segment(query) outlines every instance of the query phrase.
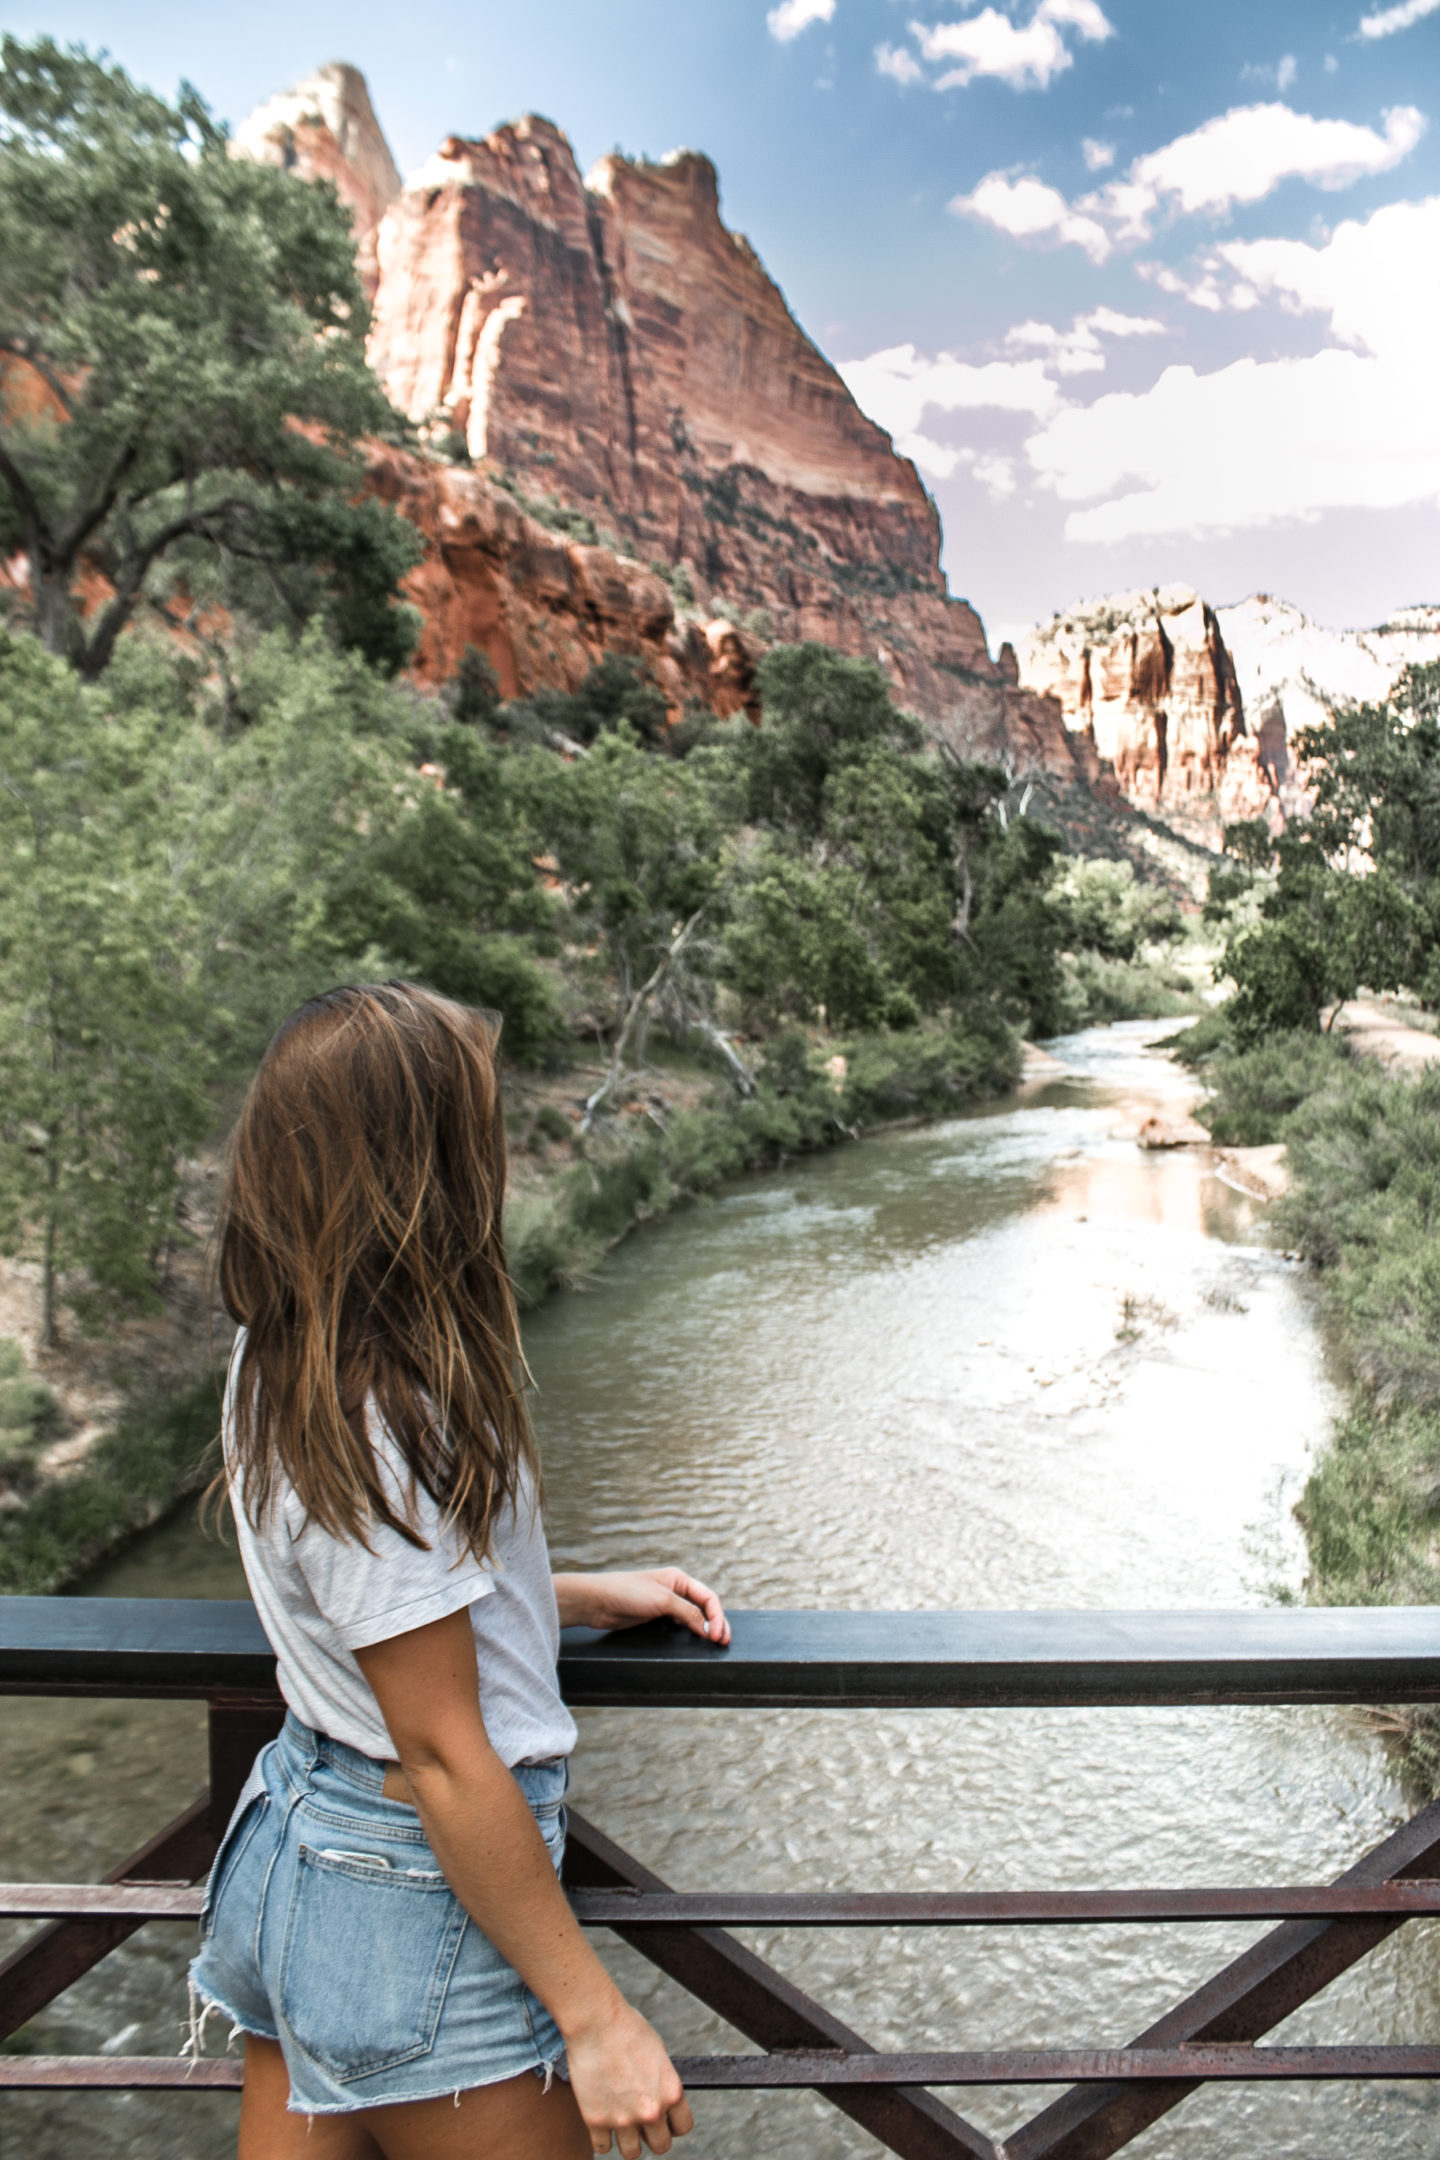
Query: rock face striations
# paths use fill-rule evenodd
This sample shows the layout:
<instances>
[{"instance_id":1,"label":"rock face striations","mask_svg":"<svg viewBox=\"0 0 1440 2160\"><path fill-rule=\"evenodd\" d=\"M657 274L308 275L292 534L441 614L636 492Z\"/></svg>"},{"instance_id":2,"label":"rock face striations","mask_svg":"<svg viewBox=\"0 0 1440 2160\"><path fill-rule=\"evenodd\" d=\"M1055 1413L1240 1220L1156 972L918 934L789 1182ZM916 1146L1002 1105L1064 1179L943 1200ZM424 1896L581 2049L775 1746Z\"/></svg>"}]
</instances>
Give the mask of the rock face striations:
<instances>
[{"instance_id":1,"label":"rock face striations","mask_svg":"<svg viewBox=\"0 0 1440 2160\"><path fill-rule=\"evenodd\" d=\"M415 517L434 544L414 592L428 619L420 672L443 677L467 642L485 649L508 689L577 681L602 648L642 655L672 697L699 696L724 711L748 702L755 659L768 641L814 639L881 663L903 701L971 748L1073 781L1101 775L1089 740L1066 729L1054 702L1018 690L1011 655L993 662L976 612L946 592L937 513L919 479L800 328L748 242L722 224L714 166L691 151L654 164L607 157L583 180L567 138L552 123L532 116L475 141L452 136L403 189L389 187L390 163L356 72L330 69L260 109L237 133L237 148L334 181L354 209L363 266L375 213L373 363L395 404L418 425L432 457L377 460L376 484Z\"/></svg>"},{"instance_id":2,"label":"rock face striations","mask_svg":"<svg viewBox=\"0 0 1440 2160\"><path fill-rule=\"evenodd\" d=\"M1335 704L1384 700L1408 665L1440 660L1440 607L1412 607L1373 630L1330 630L1267 594L1216 611L1186 586L1109 596L1037 627L1021 644L1020 681L1059 700L1068 727L1091 730L1100 755L1111 762L1130 802L1208 840L1225 820L1267 815L1274 821L1308 812L1309 798L1293 745L1298 729L1326 725Z\"/></svg>"},{"instance_id":3,"label":"rock face striations","mask_svg":"<svg viewBox=\"0 0 1440 2160\"><path fill-rule=\"evenodd\" d=\"M1208 838L1219 821L1262 814L1274 790L1247 724L1234 664L1213 609L1188 587L1174 586L1117 595L1053 619L1025 638L1018 658L1021 684L1059 699L1068 728L1091 731L1098 755L1112 763L1121 788L1133 804Z\"/></svg>"},{"instance_id":4,"label":"rock face striations","mask_svg":"<svg viewBox=\"0 0 1440 2160\"><path fill-rule=\"evenodd\" d=\"M839 377L801 331L747 243L721 224L715 170L707 158L684 151L657 165L605 158L583 184L566 137L549 122L531 117L477 142L451 138L405 189L383 229L371 359L393 401L417 422L445 416L477 463L489 460L593 513L670 564L689 557L709 580L758 605L803 606L806 555L917 591L941 596L938 517L913 468L858 410Z\"/></svg>"}]
</instances>

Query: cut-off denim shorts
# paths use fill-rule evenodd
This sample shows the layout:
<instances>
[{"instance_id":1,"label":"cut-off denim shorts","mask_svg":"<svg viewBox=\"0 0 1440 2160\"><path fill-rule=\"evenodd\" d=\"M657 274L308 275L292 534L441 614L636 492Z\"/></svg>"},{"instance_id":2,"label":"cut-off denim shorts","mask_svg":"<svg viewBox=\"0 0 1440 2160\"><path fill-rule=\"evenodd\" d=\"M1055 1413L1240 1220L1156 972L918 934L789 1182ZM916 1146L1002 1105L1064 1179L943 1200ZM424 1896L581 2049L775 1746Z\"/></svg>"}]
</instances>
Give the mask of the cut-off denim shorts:
<instances>
[{"instance_id":1,"label":"cut-off denim shorts","mask_svg":"<svg viewBox=\"0 0 1440 2160\"><path fill-rule=\"evenodd\" d=\"M442 2096L534 2071L546 2077L563 2068L563 2042L552 2017L460 1905L433 1856L414 1808L382 1796L384 1765L287 1717L280 1737L262 1751L215 1858L202 1911L200 1952L191 1967L193 2051L198 2052L205 2018L214 2010L237 2031L279 2042L289 2072L291 2112L323 2115ZM536 1818L558 1873L564 1850L567 1765L563 1760L517 1767L513 1773Z\"/></svg>"}]
</instances>

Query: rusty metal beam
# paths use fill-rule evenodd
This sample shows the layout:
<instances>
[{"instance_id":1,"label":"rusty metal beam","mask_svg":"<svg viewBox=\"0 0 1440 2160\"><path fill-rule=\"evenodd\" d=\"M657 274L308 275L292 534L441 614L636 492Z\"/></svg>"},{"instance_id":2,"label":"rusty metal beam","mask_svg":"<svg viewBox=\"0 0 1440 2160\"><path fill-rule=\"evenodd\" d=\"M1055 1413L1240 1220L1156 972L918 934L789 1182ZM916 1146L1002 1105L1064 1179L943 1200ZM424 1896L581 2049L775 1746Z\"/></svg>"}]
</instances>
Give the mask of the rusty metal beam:
<instances>
[{"instance_id":1,"label":"rusty metal beam","mask_svg":"<svg viewBox=\"0 0 1440 2160\"><path fill-rule=\"evenodd\" d=\"M0 2056L0 2091L10 2090L151 2089L190 2091L239 2090L243 2080L243 2062L238 2058L203 2058L194 2064L177 2057Z\"/></svg>"},{"instance_id":2,"label":"rusty metal beam","mask_svg":"<svg viewBox=\"0 0 1440 2160\"><path fill-rule=\"evenodd\" d=\"M1440 2047L1271 2047L1186 2045L1167 2049L1081 2049L892 2053L859 2053L836 2049L793 2049L757 2055L674 2058L688 2091L816 2089L828 2096L921 2084L981 2086L1120 2081L1137 2087L1187 2077L1212 2082L1310 2082L1320 2080L1440 2080ZM193 2065L177 2057L28 2057L0 2058L0 2089L234 2088L242 2081L241 2063L212 2057Z\"/></svg>"},{"instance_id":3,"label":"rusty metal beam","mask_svg":"<svg viewBox=\"0 0 1440 2160\"><path fill-rule=\"evenodd\" d=\"M1185 2044L1249 2042L1258 2039L1364 1957L1403 1923L1397 1917L1294 1921L1271 1932L1138 2037L1134 2050L1171 2049ZM1195 2089L1205 2072L1170 2083L1079 2088L1051 2105L1004 2140L1005 2160L1106 2160ZM1433 1877L1440 1868L1440 1805L1437 1801L1395 1832L1338 1878L1342 1885L1374 1885L1394 1879Z\"/></svg>"},{"instance_id":4,"label":"rusty metal beam","mask_svg":"<svg viewBox=\"0 0 1440 2160\"><path fill-rule=\"evenodd\" d=\"M113 1916L65 1919L41 1929L0 1965L0 2040L7 2038L144 1924L144 1916ZM190 1881L207 1871L215 1850L208 1794L200 1798L108 1875L108 1883L182 1878Z\"/></svg>"},{"instance_id":5,"label":"rusty metal beam","mask_svg":"<svg viewBox=\"0 0 1440 2160\"><path fill-rule=\"evenodd\" d=\"M274 1689L217 1692L208 1697L208 1734L210 1826L217 1847L240 1793L262 1748L278 1735L284 1720L286 1704Z\"/></svg>"},{"instance_id":6,"label":"rusty metal beam","mask_svg":"<svg viewBox=\"0 0 1440 2160\"><path fill-rule=\"evenodd\" d=\"M717 1929L679 1927L617 1927L618 1935L752 2041L768 2049L836 2050L855 2057L873 2054L867 2043L764 1961ZM903 2086L827 2090L826 2096L901 2160L1000 2160L989 2137L923 2089ZM619 1888L664 1895L669 1886L577 1813L570 1811L564 1876L568 1889Z\"/></svg>"},{"instance_id":7,"label":"rusty metal beam","mask_svg":"<svg viewBox=\"0 0 1440 2160\"><path fill-rule=\"evenodd\" d=\"M1440 1878L1353 1885L1019 1892L903 1893L755 1893L723 1891L650 1893L625 1889L573 1891L570 1905L583 1925L607 1928L673 1926L824 1928L975 1927L1231 1922L1304 1918L1377 1917L1406 1918L1440 1915ZM200 1914L204 1891L181 1882L105 1884L0 1883L0 1918L83 1916L192 1921Z\"/></svg>"}]
</instances>

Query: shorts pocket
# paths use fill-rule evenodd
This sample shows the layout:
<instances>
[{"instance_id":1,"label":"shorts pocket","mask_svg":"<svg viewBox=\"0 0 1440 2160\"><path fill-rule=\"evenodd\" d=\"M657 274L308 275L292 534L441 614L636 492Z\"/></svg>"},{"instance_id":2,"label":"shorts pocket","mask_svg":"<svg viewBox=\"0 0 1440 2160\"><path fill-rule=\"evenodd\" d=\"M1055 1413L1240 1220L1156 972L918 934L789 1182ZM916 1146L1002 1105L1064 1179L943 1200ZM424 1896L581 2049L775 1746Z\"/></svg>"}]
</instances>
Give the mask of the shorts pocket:
<instances>
[{"instance_id":1,"label":"shorts pocket","mask_svg":"<svg viewBox=\"0 0 1440 2160\"><path fill-rule=\"evenodd\" d=\"M341 1850L300 1845L279 1977L279 2010L300 2048L338 2082L345 2083L409 2063L433 2048L467 1917L439 1870L397 1867L391 1855L366 1856L357 1824Z\"/></svg>"},{"instance_id":2,"label":"shorts pocket","mask_svg":"<svg viewBox=\"0 0 1440 2160\"><path fill-rule=\"evenodd\" d=\"M262 1791L256 1795L230 1824L217 1851L206 1885L200 1919L200 1936L202 1944L208 1941L213 1931L217 1911L222 1895L239 1873L249 1847L269 1809L270 1801L268 1793Z\"/></svg>"},{"instance_id":3,"label":"shorts pocket","mask_svg":"<svg viewBox=\"0 0 1440 2160\"><path fill-rule=\"evenodd\" d=\"M562 1865L567 1833L567 1812L562 1801L558 1801L533 1809L534 1816L552 1862L558 1875Z\"/></svg>"}]
</instances>

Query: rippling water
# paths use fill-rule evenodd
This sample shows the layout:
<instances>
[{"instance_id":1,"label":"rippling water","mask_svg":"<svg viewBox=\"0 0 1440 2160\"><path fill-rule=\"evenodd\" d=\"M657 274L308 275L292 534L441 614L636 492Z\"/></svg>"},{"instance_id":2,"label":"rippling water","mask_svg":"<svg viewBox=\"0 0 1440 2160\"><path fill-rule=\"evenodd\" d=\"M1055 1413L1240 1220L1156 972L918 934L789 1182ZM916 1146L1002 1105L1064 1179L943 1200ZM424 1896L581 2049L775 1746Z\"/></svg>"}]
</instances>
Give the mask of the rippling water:
<instances>
[{"instance_id":1,"label":"rippling water","mask_svg":"<svg viewBox=\"0 0 1440 2160\"><path fill-rule=\"evenodd\" d=\"M739 1606L1223 1607L1259 1603L1299 1580L1302 1559L1290 1511L1332 1408L1298 1269L1262 1245L1252 1204L1219 1183L1203 1153L1141 1154L1132 1137L1140 1116L1187 1088L1138 1024L1052 1044L1070 1071L994 1109L813 1159L648 1229L619 1250L589 1293L555 1301L529 1324L557 1566L684 1562ZM1005 1887L1325 1879L1387 1833L1406 1811L1383 1755L1357 1716L1342 1711L584 1712L575 1803L678 1887ZM1093 1931L755 1933L745 1938L879 2046L1122 2044L1262 1929L1127 1927ZM154 1824L161 1785L177 1807L204 1775L199 1719L185 1707L8 1704L4 1776L22 1872L92 1874ZM1426 2088L1217 2089L1195 2095L1130 2149L1160 2160L1435 2160L1440 2128ZM197 2097L167 2104L94 2098L22 2102L27 2154L209 2156L226 2150L230 2104ZM1440 1936L1416 1923L1281 2030L1289 2040L1422 2040L1437 2029ZM151 1928L46 2017L43 2045L140 2050L174 2043L178 1943ZM879 2148L813 2095L700 2096L694 2154L845 2160ZM236 1594L232 1568L182 1525L162 1533L103 1580L115 1594ZM729 2031L621 1948L616 1969L679 2051L735 2047ZM1023 2120L1047 2095L987 2092L950 2097L994 2135Z\"/></svg>"}]
</instances>

